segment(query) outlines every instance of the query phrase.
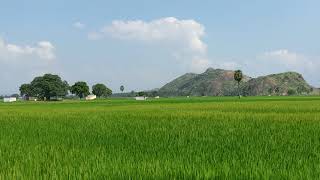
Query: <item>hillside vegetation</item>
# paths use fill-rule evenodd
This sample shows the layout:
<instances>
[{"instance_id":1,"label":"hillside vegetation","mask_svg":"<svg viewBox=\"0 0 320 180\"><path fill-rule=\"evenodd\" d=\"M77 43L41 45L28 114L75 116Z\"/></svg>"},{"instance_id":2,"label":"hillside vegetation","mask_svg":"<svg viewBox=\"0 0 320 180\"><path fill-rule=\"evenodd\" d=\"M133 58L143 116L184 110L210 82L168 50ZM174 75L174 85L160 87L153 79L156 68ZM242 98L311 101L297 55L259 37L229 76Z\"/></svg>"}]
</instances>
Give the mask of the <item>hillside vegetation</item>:
<instances>
[{"instance_id":1,"label":"hillside vegetation","mask_svg":"<svg viewBox=\"0 0 320 180\"><path fill-rule=\"evenodd\" d=\"M230 96L237 95L238 88L235 80L234 79L234 71L219 69L214 69L210 68L201 74L193 74L189 73L177 78L171 82L160 88L159 93L163 96ZM256 96L265 95L304 95L308 94L312 92L316 89L309 85L304 79L301 74L294 72L286 72L286 73L267 75L269 76L263 76L256 78L252 78L245 75L241 83L241 93L244 95Z\"/></svg>"}]
</instances>

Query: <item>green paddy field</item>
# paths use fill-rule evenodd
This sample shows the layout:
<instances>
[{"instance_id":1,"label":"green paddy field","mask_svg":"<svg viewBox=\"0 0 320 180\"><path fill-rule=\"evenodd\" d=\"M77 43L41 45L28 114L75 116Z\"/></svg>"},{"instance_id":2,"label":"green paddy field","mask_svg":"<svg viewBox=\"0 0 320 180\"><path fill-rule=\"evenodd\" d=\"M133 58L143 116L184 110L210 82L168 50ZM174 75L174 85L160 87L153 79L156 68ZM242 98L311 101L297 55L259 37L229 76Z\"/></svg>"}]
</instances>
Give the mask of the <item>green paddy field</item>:
<instances>
[{"instance_id":1,"label":"green paddy field","mask_svg":"<svg viewBox=\"0 0 320 180\"><path fill-rule=\"evenodd\" d=\"M320 97L251 97L239 99L232 97L218 98L200 97L198 98L171 98L139 102L129 99L118 99L100 100L88 102L82 101L47 102L19 102L10 104L0 103L0 179L210 179L214 178L221 179L320 179Z\"/></svg>"}]
</instances>

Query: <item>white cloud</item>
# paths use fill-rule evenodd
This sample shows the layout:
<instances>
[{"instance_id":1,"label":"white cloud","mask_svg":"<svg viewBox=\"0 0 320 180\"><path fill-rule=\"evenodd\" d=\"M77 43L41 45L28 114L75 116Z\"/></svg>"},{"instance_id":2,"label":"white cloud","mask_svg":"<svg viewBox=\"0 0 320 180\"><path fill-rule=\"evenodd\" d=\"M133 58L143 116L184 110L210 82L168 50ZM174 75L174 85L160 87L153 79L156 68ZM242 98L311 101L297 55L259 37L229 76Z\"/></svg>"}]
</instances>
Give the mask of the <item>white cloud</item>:
<instances>
[{"instance_id":1,"label":"white cloud","mask_svg":"<svg viewBox=\"0 0 320 180\"><path fill-rule=\"evenodd\" d=\"M212 67L226 69L234 70L239 69L243 70L245 74L254 77L276 73L280 73L290 71L294 71L300 73L311 85L318 86L320 85L320 76L318 75L318 71L320 68L320 57L316 57L288 50L289 49L280 49L278 50L266 51L246 60L242 58L236 58L220 60L214 61L214 64L212 64Z\"/></svg>"},{"instance_id":2,"label":"white cloud","mask_svg":"<svg viewBox=\"0 0 320 180\"><path fill-rule=\"evenodd\" d=\"M307 71L312 71L316 69L314 69L318 64L316 60L311 57L308 57L305 55L290 51L286 49L279 49L281 50L270 51L258 56L258 60L261 61L266 61L263 63L268 63L271 65L288 70L304 72Z\"/></svg>"},{"instance_id":3,"label":"white cloud","mask_svg":"<svg viewBox=\"0 0 320 180\"><path fill-rule=\"evenodd\" d=\"M87 26L83 23L79 22L75 22L74 24L73 22L73 27L79 29L83 29Z\"/></svg>"},{"instance_id":4,"label":"white cloud","mask_svg":"<svg viewBox=\"0 0 320 180\"><path fill-rule=\"evenodd\" d=\"M44 41L37 43L37 47L33 49L36 49L34 50L37 55L42 59L54 59L55 57L54 51L55 47L49 42L47 41Z\"/></svg>"},{"instance_id":5,"label":"white cloud","mask_svg":"<svg viewBox=\"0 0 320 180\"><path fill-rule=\"evenodd\" d=\"M99 31L89 33L87 37L91 40L96 40L101 39L105 37L112 37L116 39L132 41L139 41L147 43L152 43L166 47L170 46L170 53L174 55L175 58L184 57L183 62L189 64L190 69L194 71L201 71L208 67L210 63L207 57L207 46L202 39L205 34L205 29L203 25L199 23L194 20L180 20L176 18L172 17L167 17L146 22L141 20L129 21L113 21L111 25L108 25L104 27Z\"/></svg>"},{"instance_id":6,"label":"white cloud","mask_svg":"<svg viewBox=\"0 0 320 180\"><path fill-rule=\"evenodd\" d=\"M191 68L192 68L191 70L195 72L201 72L207 68L211 66L211 62L208 59L199 57L194 57L191 62Z\"/></svg>"},{"instance_id":7,"label":"white cloud","mask_svg":"<svg viewBox=\"0 0 320 180\"><path fill-rule=\"evenodd\" d=\"M242 58L236 59L231 60L233 61L225 61L215 65L214 67L219 67L229 69L243 69L244 73L254 77L258 76L271 74L276 73L280 73L290 71L294 71L302 74L308 82L315 86L319 86L320 80L317 72L320 67L320 58L307 55L291 51L287 49L280 49L278 50L268 51L260 54L248 60L243 60Z\"/></svg>"},{"instance_id":8,"label":"white cloud","mask_svg":"<svg viewBox=\"0 0 320 180\"><path fill-rule=\"evenodd\" d=\"M239 64L235 62L229 61L225 62L222 62L218 64L215 66L213 67L222 68L220 69L234 70L239 69Z\"/></svg>"},{"instance_id":9,"label":"white cloud","mask_svg":"<svg viewBox=\"0 0 320 180\"><path fill-rule=\"evenodd\" d=\"M0 38L0 66L3 70L0 73L0 81L5 83L0 89L0 93L9 93L18 92L19 85L29 82L36 76L42 75L44 72L49 73L51 70L56 69L57 60L56 62L55 57L54 51L55 47L51 43L47 41L43 41L39 42L34 45L19 45L11 43L6 42Z\"/></svg>"},{"instance_id":10,"label":"white cloud","mask_svg":"<svg viewBox=\"0 0 320 180\"><path fill-rule=\"evenodd\" d=\"M0 60L9 60L13 58L15 59L18 58L24 58L27 56L35 56L41 59L50 60L54 59L55 57L54 51L55 47L49 42L47 41L43 41L39 42L34 46L28 46L30 45L25 46L21 46L14 44L7 43L3 40L0 37Z\"/></svg>"},{"instance_id":11,"label":"white cloud","mask_svg":"<svg viewBox=\"0 0 320 180\"><path fill-rule=\"evenodd\" d=\"M287 71L295 71L302 74L308 82L314 85L318 86L320 81L318 74L318 70L320 69L320 58L295 52L285 49L277 50L266 52L261 55L257 56L257 61L252 69L253 71L259 69L264 71L267 73L277 73Z\"/></svg>"}]
</instances>

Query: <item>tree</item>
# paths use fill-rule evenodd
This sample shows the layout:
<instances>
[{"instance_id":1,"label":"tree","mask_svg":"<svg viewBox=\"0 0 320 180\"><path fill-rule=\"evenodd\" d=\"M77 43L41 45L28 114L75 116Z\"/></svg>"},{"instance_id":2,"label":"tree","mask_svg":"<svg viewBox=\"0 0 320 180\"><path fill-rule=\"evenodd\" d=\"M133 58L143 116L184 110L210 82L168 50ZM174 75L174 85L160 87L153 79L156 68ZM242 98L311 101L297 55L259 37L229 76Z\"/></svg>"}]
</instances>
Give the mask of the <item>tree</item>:
<instances>
[{"instance_id":1,"label":"tree","mask_svg":"<svg viewBox=\"0 0 320 180\"><path fill-rule=\"evenodd\" d=\"M130 93L131 98L132 97L135 97L136 95L135 91L132 90Z\"/></svg>"},{"instance_id":2,"label":"tree","mask_svg":"<svg viewBox=\"0 0 320 180\"><path fill-rule=\"evenodd\" d=\"M76 95L80 98L84 98L86 96L90 94L89 89L89 87L86 82L79 81L81 82L76 82L73 86L72 85L70 89L71 93Z\"/></svg>"},{"instance_id":3,"label":"tree","mask_svg":"<svg viewBox=\"0 0 320 180\"><path fill-rule=\"evenodd\" d=\"M124 89L125 89L123 85L120 86L120 90L123 94Z\"/></svg>"},{"instance_id":4,"label":"tree","mask_svg":"<svg viewBox=\"0 0 320 180\"><path fill-rule=\"evenodd\" d=\"M23 84L20 88L20 92L22 95L29 96L36 96L40 99L46 100L50 100L51 97L64 97L68 94L69 86L67 82L62 80L58 75L46 74L45 75L34 78L34 80L29 84Z\"/></svg>"},{"instance_id":5,"label":"tree","mask_svg":"<svg viewBox=\"0 0 320 180\"><path fill-rule=\"evenodd\" d=\"M270 87L268 90L269 95L273 94L274 92L274 88Z\"/></svg>"},{"instance_id":6,"label":"tree","mask_svg":"<svg viewBox=\"0 0 320 180\"><path fill-rule=\"evenodd\" d=\"M107 87L105 96L111 96L112 94L112 90Z\"/></svg>"},{"instance_id":7,"label":"tree","mask_svg":"<svg viewBox=\"0 0 320 180\"><path fill-rule=\"evenodd\" d=\"M275 92L278 96L280 92L280 88L278 87L275 88Z\"/></svg>"},{"instance_id":8,"label":"tree","mask_svg":"<svg viewBox=\"0 0 320 180\"><path fill-rule=\"evenodd\" d=\"M34 93L32 88L31 84L22 84L19 89L20 93L21 96L27 98L25 99L29 99L30 96L33 96Z\"/></svg>"},{"instance_id":9,"label":"tree","mask_svg":"<svg viewBox=\"0 0 320 180\"><path fill-rule=\"evenodd\" d=\"M306 93L307 94L313 91L313 89L307 88L305 86L301 85L297 87L296 92L301 95L302 94Z\"/></svg>"},{"instance_id":10,"label":"tree","mask_svg":"<svg viewBox=\"0 0 320 180\"><path fill-rule=\"evenodd\" d=\"M145 96L145 92L144 91L140 91L139 93L138 91L138 96Z\"/></svg>"},{"instance_id":11,"label":"tree","mask_svg":"<svg viewBox=\"0 0 320 180\"><path fill-rule=\"evenodd\" d=\"M289 89L287 92L288 95L291 96L295 95L296 93L297 92L293 89Z\"/></svg>"},{"instance_id":12,"label":"tree","mask_svg":"<svg viewBox=\"0 0 320 180\"><path fill-rule=\"evenodd\" d=\"M107 87L103 84L97 84L93 86L92 87L92 93L98 97L101 97L106 95Z\"/></svg>"},{"instance_id":13,"label":"tree","mask_svg":"<svg viewBox=\"0 0 320 180\"><path fill-rule=\"evenodd\" d=\"M243 74L241 70L236 70L234 73L234 80L237 81L238 85L238 94L239 98L241 98L240 89L240 82L241 82L243 78Z\"/></svg>"},{"instance_id":14,"label":"tree","mask_svg":"<svg viewBox=\"0 0 320 180\"><path fill-rule=\"evenodd\" d=\"M150 93L152 97L154 97L158 96L158 91L154 91L156 90L152 91L150 92L152 93Z\"/></svg>"},{"instance_id":15,"label":"tree","mask_svg":"<svg viewBox=\"0 0 320 180\"><path fill-rule=\"evenodd\" d=\"M93 86L92 89L92 93L97 96L100 97L104 96L106 97L111 95L112 94L112 90L107 87L103 84L97 84Z\"/></svg>"}]
</instances>

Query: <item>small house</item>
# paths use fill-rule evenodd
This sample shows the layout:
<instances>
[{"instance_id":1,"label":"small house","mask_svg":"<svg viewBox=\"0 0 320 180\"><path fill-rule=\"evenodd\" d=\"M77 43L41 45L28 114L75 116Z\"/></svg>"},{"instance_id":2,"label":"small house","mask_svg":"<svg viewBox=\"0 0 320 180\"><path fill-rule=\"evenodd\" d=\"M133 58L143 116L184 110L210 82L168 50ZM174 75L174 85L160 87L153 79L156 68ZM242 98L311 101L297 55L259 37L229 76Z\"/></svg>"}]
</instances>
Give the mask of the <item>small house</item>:
<instances>
[{"instance_id":1,"label":"small house","mask_svg":"<svg viewBox=\"0 0 320 180\"><path fill-rule=\"evenodd\" d=\"M88 95L86 98L86 100L94 100L98 97L95 95Z\"/></svg>"},{"instance_id":2,"label":"small house","mask_svg":"<svg viewBox=\"0 0 320 180\"><path fill-rule=\"evenodd\" d=\"M147 100L147 97L142 97L144 96L140 97L139 96L134 98L136 99L135 100L139 101L143 101Z\"/></svg>"},{"instance_id":3,"label":"small house","mask_svg":"<svg viewBox=\"0 0 320 180\"><path fill-rule=\"evenodd\" d=\"M3 100L3 102L9 103L12 102L16 102L17 100L17 98L15 97L5 97Z\"/></svg>"}]
</instances>

